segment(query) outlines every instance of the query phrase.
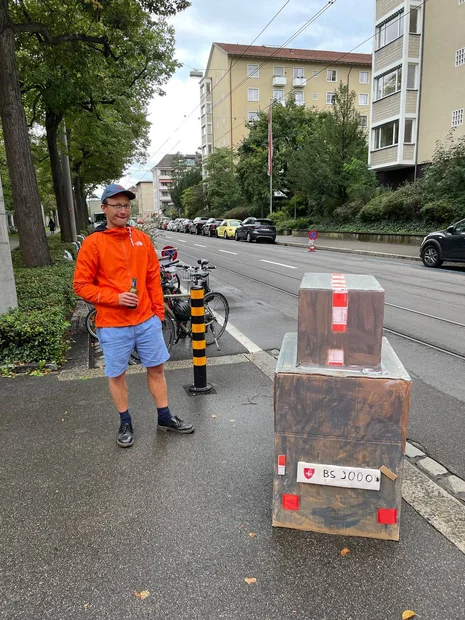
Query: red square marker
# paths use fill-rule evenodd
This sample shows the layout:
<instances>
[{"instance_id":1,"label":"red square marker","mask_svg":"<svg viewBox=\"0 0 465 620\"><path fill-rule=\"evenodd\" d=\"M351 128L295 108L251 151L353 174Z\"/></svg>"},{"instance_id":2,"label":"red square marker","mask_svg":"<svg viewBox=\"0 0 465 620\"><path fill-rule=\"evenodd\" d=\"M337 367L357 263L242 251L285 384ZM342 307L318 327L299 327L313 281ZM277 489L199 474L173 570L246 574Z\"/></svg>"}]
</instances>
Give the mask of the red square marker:
<instances>
[{"instance_id":1,"label":"red square marker","mask_svg":"<svg viewBox=\"0 0 465 620\"><path fill-rule=\"evenodd\" d=\"M348 293L346 292L334 292L332 298L333 307L347 307L348 305Z\"/></svg>"},{"instance_id":2,"label":"red square marker","mask_svg":"<svg viewBox=\"0 0 465 620\"><path fill-rule=\"evenodd\" d=\"M380 508L378 511L378 523L383 524L392 525L397 523L397 509Z\"/></svg>"},{"instance_id":3,"label":"red square marker","mask_svg":"<svg viewBox=\"0 0 465 620\"><path fill-rule=\"evenodd\" d=\"M298 495L290 494L283 494L282 497L282 506L284 510L299 510L300 498Z\"/></svg>"}]
</instances>

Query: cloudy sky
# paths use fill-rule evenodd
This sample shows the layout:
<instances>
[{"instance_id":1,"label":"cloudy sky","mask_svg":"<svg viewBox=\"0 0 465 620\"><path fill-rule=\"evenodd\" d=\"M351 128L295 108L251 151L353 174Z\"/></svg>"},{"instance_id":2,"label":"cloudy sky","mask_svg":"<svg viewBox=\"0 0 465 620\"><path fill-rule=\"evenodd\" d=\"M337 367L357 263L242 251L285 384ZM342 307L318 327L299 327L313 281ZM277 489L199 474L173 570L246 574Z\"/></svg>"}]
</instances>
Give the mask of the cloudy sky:
<instances>
[{"instance_id":1,"label":"cloudy sky","mask_svg":"<svg viewBox=\"0 0 465 620\"><path fill-rule=\"evenodd\" d=\"M130 185L140 180L151 180L151 168L167 153L183 152L190 153L197 151L200 145L199 96L198 79L189 78L189 73L193 68L205 70L212 42L251 44L260 32L284 4L286 0L192 0L192 6L172 19L177 43L176 58L185 65L176 72L166 87L166 96L154 98L149 111L149 119L152 124L150 136L151 142L146 162L131 167L121 182ZM336 0L325 13L305 29L289 46L295 48L319 49L339 51L350 51L372 35L375 0ZM291 0L285 8L254 44L260 44L280 46L326 5L326 0ZM368 53L372 51L372 40L354 50Z\"/></svg>"}]
</instances>

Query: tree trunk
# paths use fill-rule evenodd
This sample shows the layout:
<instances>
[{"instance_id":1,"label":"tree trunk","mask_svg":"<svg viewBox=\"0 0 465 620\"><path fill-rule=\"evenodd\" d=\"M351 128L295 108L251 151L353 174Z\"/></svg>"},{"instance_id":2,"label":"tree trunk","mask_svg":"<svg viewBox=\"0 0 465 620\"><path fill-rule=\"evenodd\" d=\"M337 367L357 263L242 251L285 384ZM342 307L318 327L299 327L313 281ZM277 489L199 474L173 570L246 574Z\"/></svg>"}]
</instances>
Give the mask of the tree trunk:
<instances>
[{"instance_id":1,"label":"tree trunk","mask_svg":"<svg viewBox=\"0 0 465 620\"><path fill-rule=\"evenodd\" d=\"M60 224L61 236L62 241L67 242L73 242L73 237L68 206L65 191L63 175L60 154L58 148L58 133L59 127L62 117L47 109L46 114L46 130L48 150L50 159L52 177L58 212L58 216Z\"/></svg>"},{"instance_id":2,"label":"tree trunk","mask_svg":"<svg viewBox=\"0 0 465 620\"><path fill-rule=\"evenodd\" d=\"M8 232L8 224L5 209L1 179L0 180L0 259L2 267L0 271L0 314L4 314L17 307L17 301L16 288L11 255L11 251Z\"/></svg>"},{"instance_id":3,"label":"tree trunk","mask_svg":"<svg viewBox=\"0 0 465 620\"><path fill-rule=\"evenodd\" d=\"M36 178L30 146L27 123L21 97L15 52L15 42L8 11L8 0L0 0L0 81L0 109L7 160L15 209L15 216L19 236L21 257L24 265L28 267L48 266L52 262L47 242Z\"/></svg>"},{"instance_id":4,"label":"tree trunk","mask_svg":"<svg viewBox=\"0 0 465 620\"><path fill-rule=\"evenodd\" d=\"M76 204L76 221L77 227L79 232L86 230L88 226L88 212L85 194L83 188L82 181L78 171L74 176L74 189Z\"/></svg>"}]
</instances>

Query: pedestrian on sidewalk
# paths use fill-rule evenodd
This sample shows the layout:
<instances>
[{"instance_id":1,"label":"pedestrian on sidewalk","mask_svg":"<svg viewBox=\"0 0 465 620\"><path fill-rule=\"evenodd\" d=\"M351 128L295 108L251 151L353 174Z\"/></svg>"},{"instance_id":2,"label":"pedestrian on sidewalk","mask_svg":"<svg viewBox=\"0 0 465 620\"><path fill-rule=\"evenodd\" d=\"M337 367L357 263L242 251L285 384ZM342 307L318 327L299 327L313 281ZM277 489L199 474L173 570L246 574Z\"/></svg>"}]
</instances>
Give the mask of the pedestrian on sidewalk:
<instances>
[{"instance_id":1,"label":"pedestrian on sidewalk","mask_svg":"<svg viewBox=\"0 0 465 620\"><path fill-rule=\"evenodd\" d=\"M114 403L120 414L120 425L117 436L117 444L121 447L131 447L135 441L131 417L129 413L126 373L131 352L136 349L147 372L148 386L156 404L158 415L158 429L188 434L194 432L194 427L172 414L169 409L164 364L169 358L162 332L162 322L164 318L164 303L160 277L160 267L153 244L145 233L128 225L132 200L136 198L134 193L117 184L112 184L105 188L102 197L102 209L106 216L107 221L99 226L84 241L78 255L74 278L74 289L77 295L94 305L97 311L96 320L97 332L105 362L105 373L109 378L109 390Z\"/></svg>"},{"instance_id":2,"label":"pedestrian on sidewalk","mask_svg":"<svg viewBox=\"0 0 465 620\"><path fill-rule=\"evenodd\" d=\"M54 234L56 226L56 225L53 219L51 217L49 220L49 229L51 234Z\"/></svg>"}]
</instances>

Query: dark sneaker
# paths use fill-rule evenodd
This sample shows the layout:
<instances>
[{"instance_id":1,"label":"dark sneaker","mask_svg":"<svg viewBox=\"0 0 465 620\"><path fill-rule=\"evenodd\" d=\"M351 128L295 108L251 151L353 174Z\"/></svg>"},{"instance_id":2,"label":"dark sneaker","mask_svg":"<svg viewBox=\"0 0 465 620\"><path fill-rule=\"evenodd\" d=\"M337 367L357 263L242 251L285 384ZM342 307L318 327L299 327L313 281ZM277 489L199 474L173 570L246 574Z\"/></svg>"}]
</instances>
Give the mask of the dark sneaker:
<instances>
[{"instance_id":1,"label":"dark sneaker","mask_svg":"<svg viewBox=\"0 0 465 620\"><path fill-rule=\"evenodd\" d=\"M184 422L177 416L173 416L170 420L162 422L158 422L158 429L164 431L169 431L186 434L192 433L195 430L192 424L188 424Z\"/></svg>"},{"instance_id":2,"label":"dark sneaker","mask_svg":"<svg viewBox=\"0 0 465 620\"><path fill-rule=\"evenodd\" d=\"M134 438L133 429L131 424L124 423L120 425L117 437L117 445L123 448L131 447L134 442Z\"/></svg>"}]
</instances>

